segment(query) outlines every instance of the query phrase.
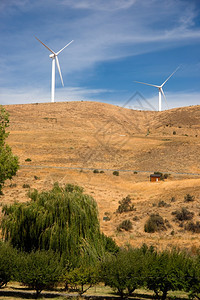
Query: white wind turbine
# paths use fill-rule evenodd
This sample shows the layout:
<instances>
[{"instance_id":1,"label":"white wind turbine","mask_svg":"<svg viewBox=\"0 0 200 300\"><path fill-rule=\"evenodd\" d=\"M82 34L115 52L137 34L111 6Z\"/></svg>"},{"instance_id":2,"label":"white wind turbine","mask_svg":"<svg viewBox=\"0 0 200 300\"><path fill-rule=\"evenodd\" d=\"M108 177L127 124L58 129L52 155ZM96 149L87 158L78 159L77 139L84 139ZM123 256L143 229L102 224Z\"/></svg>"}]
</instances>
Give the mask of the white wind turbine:
<instances>
[{"instance_id":1,"label":"white wind turbine","mask_svg":"<svg viewBox=\"0 0 200 300\"><path fill-rule=\"evenodd\" d=\"M62 76L59 62L58 57L59 54L68 46L73 42L73 40L66 45L59 51L57 53L55 52L46 45L36 37L35 37L38 41L46 47L52 54L49 55L49 56L52 60L52 77L51 94L51 102L54 102L55 96L55 60L56 62L59 73L62 85L64 86L63 80Z\"/></svg>"},{"instance_id":2,"label":"white wind turbine","mask_svg":"<svg viewBox=\"0 0 200 300\"><path fill-rule=\"evenodd\" d=\"M161 111L162 104L161 101L161 96L162 94L166 102L167 103L165 95L163 89L163 87L165 84L174 74L180 67L180 66L176 68L176 69L160 86L146 83L142 82L135 81L133 82L140 83L146 85L152 86L158 88L159 94L159 109L157 110Z\"/></svg>"}]
</instances>

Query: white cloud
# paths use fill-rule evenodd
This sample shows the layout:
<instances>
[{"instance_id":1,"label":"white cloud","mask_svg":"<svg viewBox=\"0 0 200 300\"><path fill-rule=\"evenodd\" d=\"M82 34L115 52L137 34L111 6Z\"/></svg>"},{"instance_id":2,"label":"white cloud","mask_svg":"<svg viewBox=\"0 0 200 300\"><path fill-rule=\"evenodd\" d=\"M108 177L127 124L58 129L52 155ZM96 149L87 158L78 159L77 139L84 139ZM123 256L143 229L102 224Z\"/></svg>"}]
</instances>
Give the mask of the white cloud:
<instances>
[{"instance_id":1,"label":"white cloud","mask_svg":"<svg viewBox=\"0 0 200 300\"><path fill-rule=\"evenodd\" d=\"M92 0L94 1L86 0L78 0L74 1L68 0L62 0L62 4L70 6L75 8L82 9L106 10L111 11L122 9L126 9L130 7L134 4L135 4L137 0L108 0L110 1L104 0Z\"/></svg>"},{"instance_id":2,"label":"white cloud","mask_svg":"<svg viewBox=\"0 0 200 300\"><path fill-rule=\"evenodd\" d=\"M11 104L37 103L50 102L50 90L48 91L41 89L28 87L24 89L15 88L17 89L2 89L0 96L0 104L4 105ZM81 87L70 87L66 88L57 89L55 93L55 101L96 101L100 100L101 95L108 93L108 94L113 92L112 90L100 89L92 89Z\"/></svg>"}]
</instances>

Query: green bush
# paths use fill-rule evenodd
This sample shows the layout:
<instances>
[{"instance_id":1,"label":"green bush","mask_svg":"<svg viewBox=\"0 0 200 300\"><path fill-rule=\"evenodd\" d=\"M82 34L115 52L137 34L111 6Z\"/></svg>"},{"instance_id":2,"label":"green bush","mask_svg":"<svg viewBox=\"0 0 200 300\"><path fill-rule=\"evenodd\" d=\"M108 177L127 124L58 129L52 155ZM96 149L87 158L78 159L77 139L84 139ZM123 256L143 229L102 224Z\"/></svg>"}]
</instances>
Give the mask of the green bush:
<instances>
[{"instance_id":1,"label":"green bush","mask_svg":"<svg viewBox=\"0 0 200 300\"><path fill-rule=\"evenodd\" d=\"M175 210L177 211L172 212L172 215L174 215L176 220L180 221L191 220L193 218L194 214L195 213L188 211L190 210L186 210L188 209L183 207L179 210Z\"/></svg>"},{"instance_id":2,"label":"green bush","mask_svg":"<svg viewBox=\"0 0 200 300\"><path fill-rule=\"evenodd\" d=\"M119 205L116 211L117 213L121 213L126 212L133 211L137 210L134 208L134 204L131 204L131 199L129 195L127 196L117 203L119 203Z\"/></svg>"},{"instance_id":3,"label":"green bush","mask_svg":"<svg viewBox=\"0 0 200 300\"><path fill-rule=\"evenodd\" d=\"M114 170L113 175L118 176L119 176L119 171L115 171Z\"/></svg>"},{"instance_id":4,"label":"green bush","mask_svg":"<svg viewBox=\"0 0 200 300\"><path fill-rule=\"evenodd\" d=\"M93 170L93 173L99 173L99 171L100 170L97 169Z\"/></svg>"},{"instance_id":5,"label":"green bush","mask_svg":"<svg viewBox=\"0 0 200 300\"><path fill-rule=\"evenodd\" d=\"M158 207L170 207L171 205L166 203L164 200L160 200L158 203Z\"/></svg>"},{"instance_id":6,"label":"green bush","mask_svg":"<svg viewBox=\"0 0 200 300\"><path fill-rule=\"evenodd\" d=\"M26 163L27 162L33 161L29 158L25 159Z\"/></svg>"},{"instance_id":7,"label":"green bush","mask_svg":"<svg viewBox=\"0 0 200 300\"><path fill-rule=\"evenodd\" d=\"M196 233L200 233L200 223L199 221L195 221L197 222L195 223L191 221L190 223L189 221L189 223L185 225L185 230L192 231L190 232Z\"/></svg>"},{"instance_id":8,"label":"green bush","mask_svg":"<svg viewBox=\"0 0 200 300\"><path fill-rule=\"evenodd\" d=\"M131 221L127 219L127 220L122 221L117 228L117 231L123 231L121 230L130 231L132 228L132 222Z\"/></svg>"},{"instance_id":9,"label":"green bush","mask_svg":"<svg viewBox=\"0 0 200 300\"><path fill-rule=\"evenodd\" d=\"M144 231L150 233L154 233L154 232L166 230L165 224L164 223L164 219L158 214L151 214L149 218L146 222L144 226Z\"/></svg>"},{"instance_id":10,"label":"green bush","mask_svg":"<svg viewBox=\"0 0 200 300\"><path fill-rule=\"evenodd\" d=\"M28 184L23 184L23 188L30 188L30 185Z\"/></svg>"},{"instance_id":11,"label":"green bush","mask_svg":"<svg viewBox=\"0 0 200 300\"><path fill-rule=\"evenodd\" d=\"M187 194L184 198L184 202L191 202L195 200L195 197L189 194Z\"/></svg>"}]
</instances>

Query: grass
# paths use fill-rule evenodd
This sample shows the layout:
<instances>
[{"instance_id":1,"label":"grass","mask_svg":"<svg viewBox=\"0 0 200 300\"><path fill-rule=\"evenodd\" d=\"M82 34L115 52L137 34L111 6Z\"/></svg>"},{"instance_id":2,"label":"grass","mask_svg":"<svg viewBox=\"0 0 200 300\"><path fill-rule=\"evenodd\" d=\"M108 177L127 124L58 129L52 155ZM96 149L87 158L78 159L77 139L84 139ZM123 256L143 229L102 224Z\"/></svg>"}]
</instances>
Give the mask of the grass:
<instances>
[{"instance_id":1,"label":"grass","mask_svg":"<svg viewBox=\"0 0 200 300\"><path fill-rule=\"evenodd\" d=\"M30 290L16 282L10 282L6 288L0 290L0 300L13 300L28 299L33 300L35 299L34 295L34 291ZM105 286L102 282L98 285L90 288L82 297L86 296L103 297L101 298L110 297L114 297L112 298L118 297L109 286ZM42 291L40 299L46 300L48 299L59 300L63 300L69 298L65 295L69 293L65 290L64 292L61 288L56 290L50 291ZM134 293L132 299L153 299L153 295L154 295L153 291L146 289L137 289ZM168 294L169 299L188 299L187 293L180 291L170 291ZM83 299L80 297L77 298L77 294L74 294L75 299ZM56 293L64 294L62 295L56 295ZM70 297L72 297L73 293L70 293Z\"/></svg>"}]
</instances>

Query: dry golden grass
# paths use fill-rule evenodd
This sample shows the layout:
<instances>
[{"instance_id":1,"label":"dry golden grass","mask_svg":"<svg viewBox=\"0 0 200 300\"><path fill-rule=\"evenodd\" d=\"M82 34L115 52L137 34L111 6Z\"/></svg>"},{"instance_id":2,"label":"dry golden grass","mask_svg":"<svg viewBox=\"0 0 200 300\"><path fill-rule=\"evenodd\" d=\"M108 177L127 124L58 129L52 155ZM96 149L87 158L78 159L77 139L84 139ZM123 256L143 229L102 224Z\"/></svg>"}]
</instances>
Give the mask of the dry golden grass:
<instances>
[{"instance_id":1,"label":"dry golden grass","mask_svg":"<svg viewBox=\"0 0 200 300\"><path fill-rule=\"evenodd\" d=\"M36 188L40 190L50 189L56 180L61 184L74 183L83 186L86 192L92 195L98 203L101 228L104 233L114 238L119 245L131 244L138 247L144 243L156 246L161 249L176 246L195 249L199 246L199 234L193 234L186 231L173 221L172 211L184 206L195 213L194 220L199 220L200 206L200 176L182 175L173 173L200 173L200 106L189 107L160 112L135 111L106 104L91 102L66 102L64 103L55 103L16 105L5 106L10 114L10 134L8 141L15 154L19 156L21 167L17 175L10 186L11 182L6 182L4 193L0 200L2 204L11 203L15 201L28 201L27 190L22 187L24 183L29 184L31 188ZM144 224L151 213L158 213L171 224L170 228L160 233L149 234L144 232ZM133 170L145 171L161 171L171 173L170 178L163 182L155 183L149 183L149 173L142 173L134 174ZM137 211L120 214L115 213L120 200L128 195L130 195ZM116 228L121 221L129 218L133 224L131 232L117 232ZM113 176L112 171L107 171L103 174L95 174L90 170L84 168L105 169L132 170L131 172L120 172L119 176ZM188 193L195 196L195 201L190 203L184 203L184 196ZM165 201L170 207L157 207L160 200ZM109 215L111 221L103 221L104 215ZM83 168L82 170L65 169L72 167ZM176 198L176 202L171 202L172 197ZM32 160L26 163L27 158ZM35 180L34 175L40 178ZM137 216L138 220L132 220Z\"/></svg>"}]
</instances>

